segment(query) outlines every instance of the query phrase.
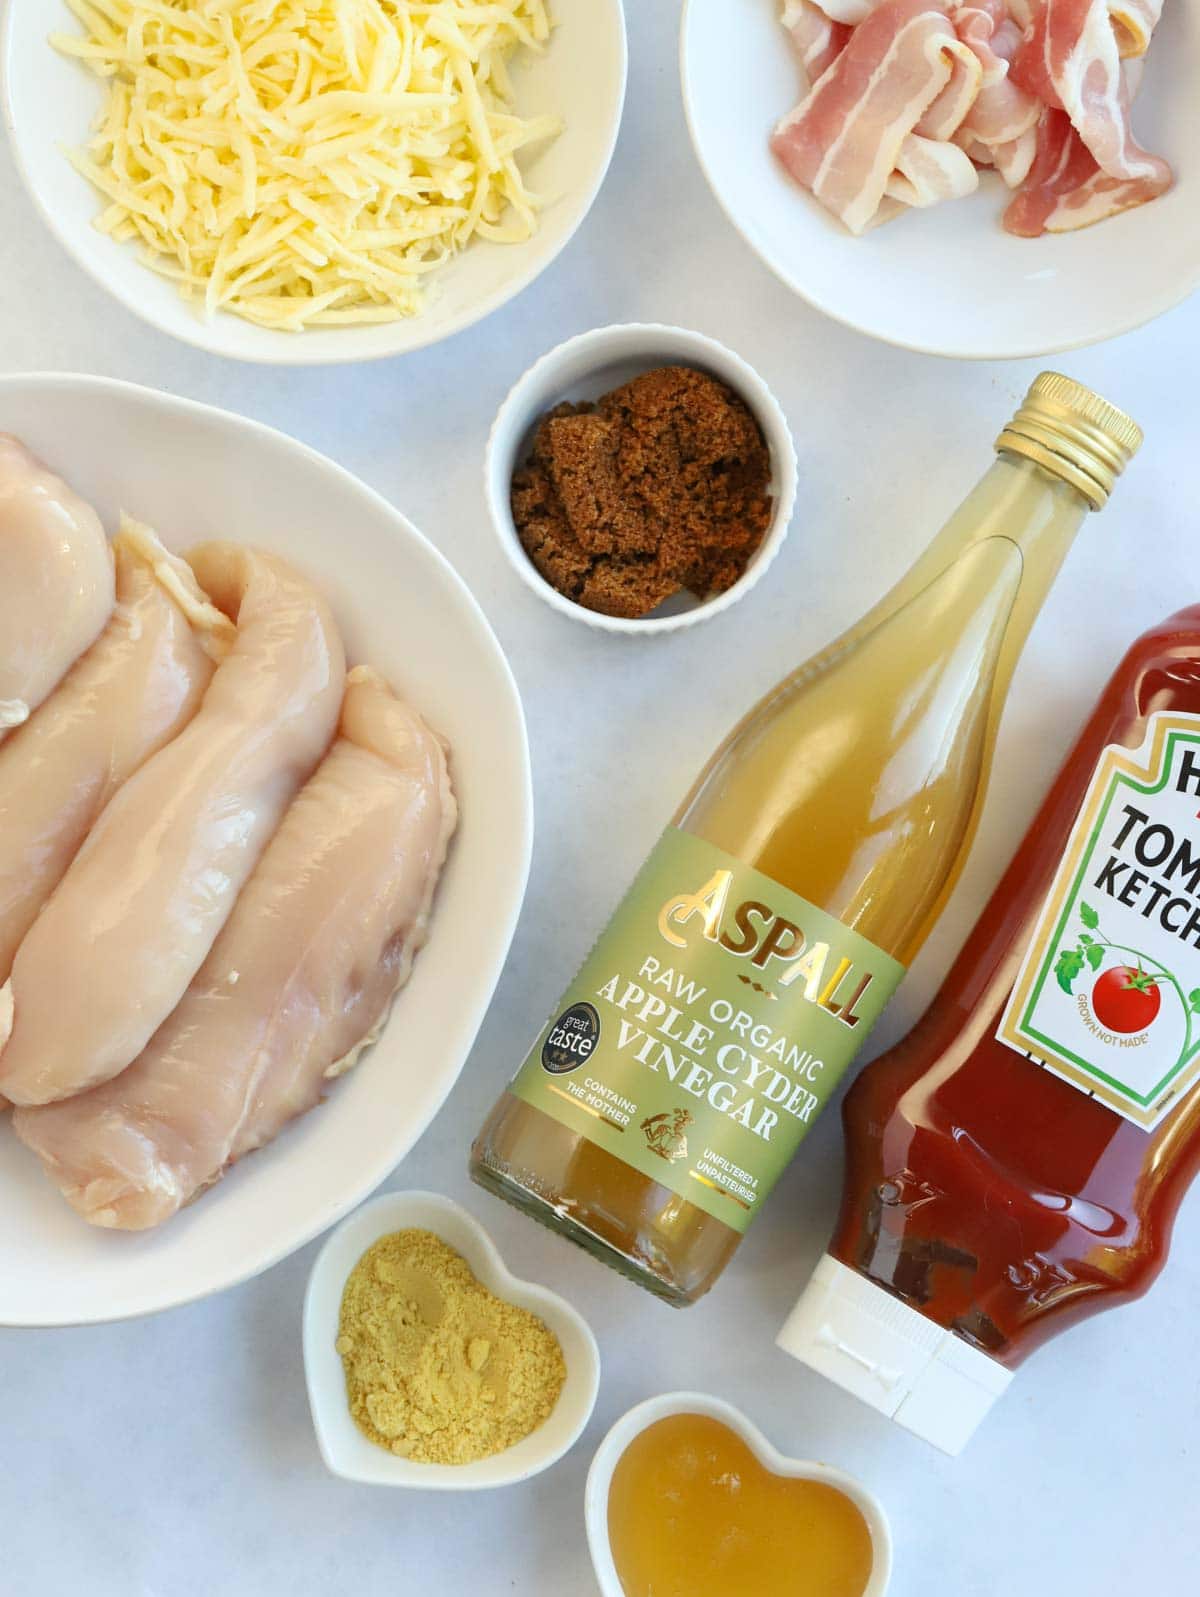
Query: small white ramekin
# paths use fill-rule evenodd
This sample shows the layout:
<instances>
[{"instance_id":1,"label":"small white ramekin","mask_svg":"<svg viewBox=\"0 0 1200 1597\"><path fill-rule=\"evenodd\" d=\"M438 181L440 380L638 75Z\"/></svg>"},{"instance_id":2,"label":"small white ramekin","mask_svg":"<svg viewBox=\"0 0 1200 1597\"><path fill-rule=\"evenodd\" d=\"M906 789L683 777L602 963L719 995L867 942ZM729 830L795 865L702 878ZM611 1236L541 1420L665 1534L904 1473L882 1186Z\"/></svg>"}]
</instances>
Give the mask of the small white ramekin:
<instances>
[{"instance_id":1,"label":"small white ramekin","mask_svg":"<svg viewBox=\"0 0 1200 1597\"><path fill-rule=\"evenodd\" d=\"M650 635L677 630L724 612L759 581L780 548L788 530L796 497L797 467L793 441L782 410L767 384L746 361L717 341L701 333L660 324L625 324L602 327L569 339L544 355L516 382L501 405L490 432L485 459L485 490L493 525L513 570L534 593L561 613L605 632ZM646 371L672 363L702 369L725 383L741 397L759 423L768 447L772 470L770 490L775 505L771 525L740 579L723 593L703 601L685 593L673 597L650 616L639 618L614 617L589 610L560 593L539 574L519 541L511 509L511 483L514 471L527 457L536 427L545 413L563 400L591 400Z\"/></svg>"},{"instance_id":2,"label":"small white ramekin","mask_svg":"<svg viewBox=\"0 0 1200 1597\"><path fill-rule=\"evenodd\" d=\"M510 1485L533 1476L558 1461L577 1440L592 1413L599 1384L600 1358L594 1335L582 1316L557 1293L511 1275L487 1232L459 1203L432 1192L389 1192L366 1203L340 1224L325 1242L311 1272L303 1310L303 1350L308 1394L320 1452L331 1473L367 1484L450 1490L466 1490ZM343 1367L336 1346L341 1299L348 1276L364 1252L383 1236L407 1228L428 1229L459 1252L482 1284L496 1295L535 1313L559 1339L566 1365L566 1381L552 1413L535 1431L505 1452L464 1465L422 1464L398 1457L369 1441L356 1426L349 1411Z\"/></svg>"},{"instance_id":3,"label":"small white ramekin","mask_svg":"<svg viewBox=\"0 0 1200 1597\"><path fill-rule=\"evenodd\" d=\"M817 1481L838 1488L860 1509L869 1529L873 1550L872 1569L862 1597L884 1597L891 1576L892 1552L889 1525L880 1501L855 1478L824 1464L794 1459L780 1454L742 1412L728 1402L700 1392L683 1391L656 1396L627 1411L608 1432L596 1452L587 1479L585 1494L586 1528L591 1555L602 1597L625 1597L611 1553L607 1519L609 1491L615 1466L632 1440L647 1427L668 1416L681 1413L700 1414L721 1421L741 1437L765 1468L777 1475Z\"/></svg>"}]
</instances>

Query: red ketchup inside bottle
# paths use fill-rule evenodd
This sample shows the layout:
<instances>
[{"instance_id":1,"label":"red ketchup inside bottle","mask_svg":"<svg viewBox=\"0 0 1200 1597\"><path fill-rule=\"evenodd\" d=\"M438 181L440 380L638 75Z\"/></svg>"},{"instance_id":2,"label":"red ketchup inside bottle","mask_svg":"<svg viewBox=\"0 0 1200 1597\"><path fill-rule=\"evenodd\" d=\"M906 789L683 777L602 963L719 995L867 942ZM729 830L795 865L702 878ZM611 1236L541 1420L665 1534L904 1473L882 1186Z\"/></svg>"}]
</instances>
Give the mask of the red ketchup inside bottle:
<instances>
[{"instance_id":1,"label":"red ketchup inside bottle","mask_svg":"<svg viewBox=\"0 0 1200 1597\"><path fill-rule=\"evenodd\" d=\"M1164 1263L1177 1206L1200 1163L1200 611L1197 605L1142 635L1124 658L932 1006L906 1038L861 1073L844 1103L846 1170L840 1217L828 1253L780 1336L780 1345L945 1450L957 1453L1018 1364L1044 1340L1082 1318L1145 1292Z\"/></svg>"}]
</instances>

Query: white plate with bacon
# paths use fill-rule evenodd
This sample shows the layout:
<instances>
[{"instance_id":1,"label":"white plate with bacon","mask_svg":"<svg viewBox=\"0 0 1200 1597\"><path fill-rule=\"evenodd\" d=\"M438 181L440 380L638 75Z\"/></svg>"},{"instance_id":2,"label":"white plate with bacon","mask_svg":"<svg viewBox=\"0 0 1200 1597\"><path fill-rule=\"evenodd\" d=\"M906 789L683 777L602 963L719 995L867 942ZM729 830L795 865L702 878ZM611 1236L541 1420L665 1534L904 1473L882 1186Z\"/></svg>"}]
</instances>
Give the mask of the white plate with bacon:
<instances>
[{"instance_id":1,"label":"white plate with bacon","mask_svg":"<svg viewBox=\"0 0 1200 1597\"><path fill-rule=\"evenodd\" d=\"M1200 279L1200 6L1179 0L873 0L685 0L680 71L688 120L699 162L730 220L782 281L827 314L874 337L925 353L980 359L1032 357L1096 342L1136 328L1184 299Z\"/></svg>"}]
</instances>

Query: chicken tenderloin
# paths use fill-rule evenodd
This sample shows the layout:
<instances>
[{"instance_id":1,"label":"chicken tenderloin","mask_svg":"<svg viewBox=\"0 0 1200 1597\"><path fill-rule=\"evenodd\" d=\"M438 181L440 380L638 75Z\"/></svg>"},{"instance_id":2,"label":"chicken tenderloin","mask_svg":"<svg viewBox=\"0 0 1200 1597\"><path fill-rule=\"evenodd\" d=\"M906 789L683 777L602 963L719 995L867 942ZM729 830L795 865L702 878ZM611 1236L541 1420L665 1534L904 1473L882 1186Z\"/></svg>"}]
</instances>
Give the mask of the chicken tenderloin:
<instances>
[{"instance_id":1,"label":"chicken tenderloin","mask_svg":"<svg viewBox=\"0 0 1200 1597\"><path fill-rule=\"evenodd\" d=\"M246 546L220 542L201 545L186 557L202 590L237 627L233 646L216 670L196 716L125 783L109 803L18 949L8 981L0 991L0 1094L16 1103L35 1104L63 1099L113 1078L136 1058L181 999L288 806L327 749L337 721L345 674L342 642L327 605L311 584L280 559Z\"/></svg>"},{"instance_id":2,"label":"chicken tenderloin","mask_svg":"<svg viewBox=\"0 0 1200 1597\"><path fill-rule=\"evenodd\" d=\"M288 811L204 965L178 1007L127 1071L101 1087L65 1102L16 1110L13 1126L75 1209L95 1226L142 1230L162 1222L218 1178L234 1160L269 1141L292 1119L309 1109L377 1034L425 936L433 895L457 816L444 749L419 716L372 673L361 669L350 673L338 740Z\"/></svg>"},{"instance_id":3,"label":"chicken tenderloin","mask_svg":"<svg viewBox=\"0 0 1200 1597\"><path fill-rule=\"evenodd\" d=\"M114 602L113 560L97 513L12 436L0 432L0 742L45 699L76 659L93 643L106 622Z\"/></svg>"},{"instance_id":4,"label":"chicken tenderloin","mask_svg":"<svg viewBox=\"0 0 1200 1597\"><path fill-rule=\"evenodd\" d=\"M206 602L185 562L168 553L149 530L127 521L112 544L116 571L116 604L105 630L31 717L0 749L0 982L8 977L17 948L110 798L150 756L172 739L196 712L219 658L231 645L235 630L227 617ZM191 593L185 609L172 593L178 584Z\"/></svg>"}]
</instances>

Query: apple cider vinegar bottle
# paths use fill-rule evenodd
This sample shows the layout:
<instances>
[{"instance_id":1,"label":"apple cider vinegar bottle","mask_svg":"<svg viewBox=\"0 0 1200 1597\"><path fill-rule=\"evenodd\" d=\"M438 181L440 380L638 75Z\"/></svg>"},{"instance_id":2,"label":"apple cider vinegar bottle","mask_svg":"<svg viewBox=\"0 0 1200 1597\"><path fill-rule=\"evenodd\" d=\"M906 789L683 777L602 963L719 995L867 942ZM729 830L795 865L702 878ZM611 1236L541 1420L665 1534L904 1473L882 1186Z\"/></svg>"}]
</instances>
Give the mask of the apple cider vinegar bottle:
<instances>
[{"instance_id":1,"label":"apple cider vinegar bottle","mask_svg":"<svg viewBox=\"0 0 1200 1597\"><path fill-rule=\"evenodd\" d=\"M928 935L959 874L977 823L1001 710L1019 652L1087 510L1100 508L1142 437L1131 419L1076 382L1045 372L997 441L998 459L907 574L857 625L784 680L745 717L713 755L473 1144L473 1178L671 1303L688 1305L711 1287Z\"/></svg>"}]
</instances>

